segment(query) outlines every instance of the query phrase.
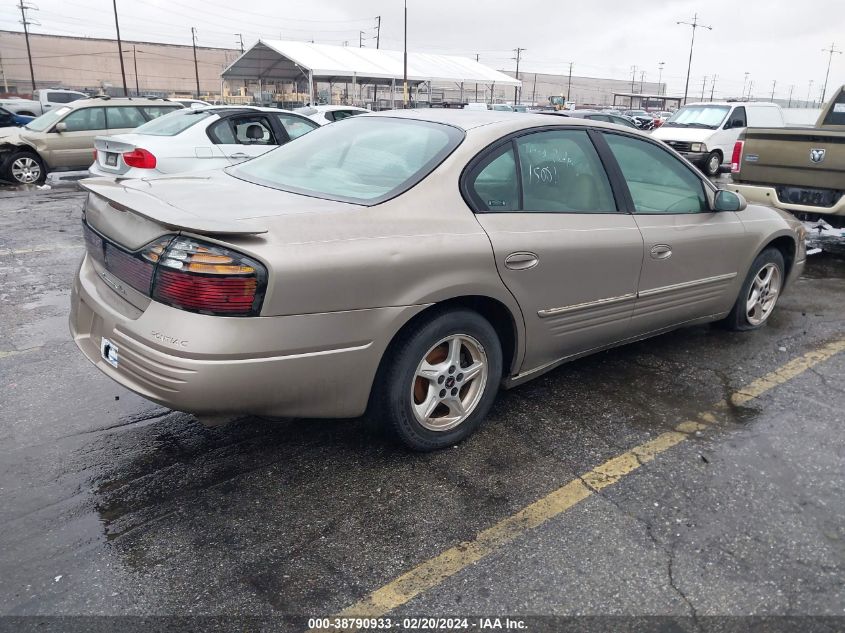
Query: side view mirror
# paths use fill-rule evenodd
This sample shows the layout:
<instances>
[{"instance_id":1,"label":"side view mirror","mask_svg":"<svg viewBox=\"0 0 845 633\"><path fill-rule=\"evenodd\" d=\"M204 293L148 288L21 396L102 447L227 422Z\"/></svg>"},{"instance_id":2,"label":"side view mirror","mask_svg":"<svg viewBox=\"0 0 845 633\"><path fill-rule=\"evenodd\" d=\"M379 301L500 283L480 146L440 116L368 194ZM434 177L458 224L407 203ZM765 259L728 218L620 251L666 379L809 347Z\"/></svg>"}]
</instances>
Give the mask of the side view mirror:
<instances>
[{"instance_id":1,"label":"side view mirror","mask_svg":"<svg viewBox=\"0 0 845 633\"><path fill-rule=\"evenodd\" d=\"M729 211L736 212L741 211L747 208L747 201L741 194L724 189L718 189L715 195L714 202L714 211Z\"/></svg>"},{"instance_id":2,"label":"side view mirror","mask_svg":"<svg viewBox=\"0 0 845 633\"><path fill-rule=\"evenodd\" d=\"M55 125L54 130L59 133L63 133L67 130L67 126L65 122L60 122Z\"/></svg>"}]
</instances>

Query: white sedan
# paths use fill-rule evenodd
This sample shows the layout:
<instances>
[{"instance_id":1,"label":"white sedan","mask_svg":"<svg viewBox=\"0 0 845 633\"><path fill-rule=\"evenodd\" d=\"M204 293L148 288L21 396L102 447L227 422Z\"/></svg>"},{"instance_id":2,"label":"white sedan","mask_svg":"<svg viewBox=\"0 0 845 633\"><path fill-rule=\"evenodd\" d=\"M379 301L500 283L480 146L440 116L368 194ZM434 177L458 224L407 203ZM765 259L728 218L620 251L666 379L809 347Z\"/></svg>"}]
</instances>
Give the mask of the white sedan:
<instances>
[{"instance_id":1,"label":"white sedan","mask_svg":"<svg viewBox=\"0 0 845 633\"><path fill-rule=\"evenodd\" d=\"M371 111L360 107L345 105L319 105L315 106L308 106L294 109L294 112L306 116L321 125L325 125L332 122L337 121L353 116L370 112Z\"/></svg>"},{"instance_id":2,"label":"white sedan","mask_svg":"<svg viewBox=\"0 0 845 633\"><path fill-rule=\"evenodd\" d=\"M248 106L211 106L191 109L183 109L145 123L130 133L97 137L95 141L95 161L89 169L90 175L117 178L139 178L172 173L196 171L226 167L261 155L318 127L317 123L308 118L286 110Z\"/></svg>"}]
</instances>

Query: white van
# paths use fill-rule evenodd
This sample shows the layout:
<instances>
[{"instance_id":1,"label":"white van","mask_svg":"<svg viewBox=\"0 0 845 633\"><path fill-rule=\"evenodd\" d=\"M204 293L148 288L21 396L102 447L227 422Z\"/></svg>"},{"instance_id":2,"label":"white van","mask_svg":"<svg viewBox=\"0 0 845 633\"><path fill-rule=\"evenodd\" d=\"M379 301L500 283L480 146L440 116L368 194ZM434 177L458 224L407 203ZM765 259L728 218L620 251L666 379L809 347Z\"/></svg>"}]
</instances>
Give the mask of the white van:
<instances>
[{"instance_id":1,"label":"white van","mask_svg":"<svg viewBox=\"0 0 845 633\"><path fill-rule=\"evenodd\" d=\"M777 104L768 102L707 102L688 104L680 108L660 127L653 131L652 136L663 141L699 167L707 176L715 176L721 171L729 171L733 147L740 133L747 127L785 127L785 122L781 109Z\"/></svg>"}]
</instances>

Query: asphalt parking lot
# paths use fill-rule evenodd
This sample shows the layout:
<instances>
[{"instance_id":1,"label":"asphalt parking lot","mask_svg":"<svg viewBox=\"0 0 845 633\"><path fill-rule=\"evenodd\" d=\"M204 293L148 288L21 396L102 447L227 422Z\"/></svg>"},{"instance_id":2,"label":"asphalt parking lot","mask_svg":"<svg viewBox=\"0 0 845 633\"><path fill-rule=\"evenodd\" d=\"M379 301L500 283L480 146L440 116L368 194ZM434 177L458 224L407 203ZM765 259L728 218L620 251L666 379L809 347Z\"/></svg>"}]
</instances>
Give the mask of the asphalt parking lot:
<instances>
[{"instance_id":1,"label":"asphalt parking lot","mask_svg":"<svg viewBox=\"0 0 845 633\"><path fill-rule=\"evenodd\" d=\"M307 629L307 619L344 613L399 618L411 616L525 617L530 630L557 630L548 615L676 616L698 622L709 616L844 616L845 606L845 260L816 256L762 331L739 334L708 326L690 328L580 360L500 396L485 426L465 443L435 454L409 454L360 421L242 420L225 427L207 430L185 414L165 410L119 387L89 365L71 342L66 324L71 280L82 251L80 217L83 194L71 187L0 192L0 611L15 616L125 615L294 616L282 625Z\"/></svg>"}]
</instances>

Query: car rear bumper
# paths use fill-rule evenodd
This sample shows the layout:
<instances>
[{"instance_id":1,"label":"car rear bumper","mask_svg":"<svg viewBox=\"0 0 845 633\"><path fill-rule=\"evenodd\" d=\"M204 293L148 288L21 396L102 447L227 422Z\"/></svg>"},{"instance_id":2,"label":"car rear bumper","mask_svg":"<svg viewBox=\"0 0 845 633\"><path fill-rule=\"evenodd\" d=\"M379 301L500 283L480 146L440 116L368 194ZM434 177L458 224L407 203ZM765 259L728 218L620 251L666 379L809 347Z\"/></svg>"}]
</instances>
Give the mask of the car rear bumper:
<instances>
[{"instance_id":1,"label":"car rear bumper","mask_svg":"<svg viewBox=\"0 0 845 633\"><path fill-rule=\"evenodd\" d=\"M376 371L386 347L399 326L425 306L397 307L306 315L246 318L221 317L190 313L152 301L143 311L129 304L99 278L86 255L74 281L71 301L70 332L82 353L105 374L127 388L166 407L205 416L240 414L309 417L356 417L365 411ZM113 366L101 356L101 342L104 337L117 347L117 366Z\"/></svg>"},{"instance_id":2,"label":"car rear bumper","mask_svg":"<svg viewBox=\"0 0 845 633\"><path fill-rule=\"evenodd\" d=\"M833 206L825 207L784 202L780 200L774 187L758 185L748 185L733 183L729 188L741 194L750 202L775 207L795 213L807 213L827 215L845 215L845 196L841 197Z\"/></svg>"}]
</instances>

